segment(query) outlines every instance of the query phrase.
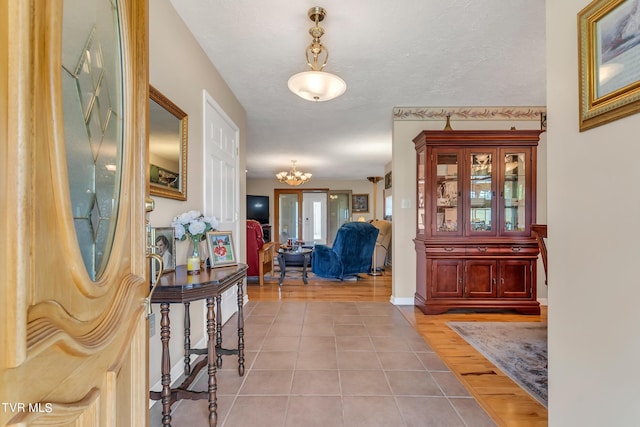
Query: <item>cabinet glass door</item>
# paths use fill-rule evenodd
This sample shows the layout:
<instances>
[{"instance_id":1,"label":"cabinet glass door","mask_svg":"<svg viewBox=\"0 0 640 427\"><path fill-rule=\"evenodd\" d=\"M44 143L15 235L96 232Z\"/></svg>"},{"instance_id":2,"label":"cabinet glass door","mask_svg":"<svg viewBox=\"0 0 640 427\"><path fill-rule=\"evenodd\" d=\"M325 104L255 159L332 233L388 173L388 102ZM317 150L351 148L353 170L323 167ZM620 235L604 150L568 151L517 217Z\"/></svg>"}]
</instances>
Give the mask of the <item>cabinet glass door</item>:
<instances>
[{"instance_id":1,"label":"cabinet glass door","mask_svg":"<svg viewBox=\"0 0 640 427\"><path fill-rule=\"evenodd\" d=\"M474 151L470 153L468 157L469 161L469 198L468 212L469 212L468 234L495 234L495 217L494 213L495 201L494 197L495 193L493 175L493 162L495 155L494 150L488 150L479 152Z\"/></svg>"},{"instance_id":2,"label":"cabinet glass door","mask_svg":"<svg viewBox=\"0 0 640 427\"><path fill-rule=\"evenodd\" d=\"M504 187L503 191L504 205L504 220L502 226L502 232L524 232L526 229L526 178L525 161L526 157L524 152L507 152L504 155Z\"/></svg>"},{"instance_id":3,"label":"cabinet glass door","mask_svg":"<svg viewBox=\"0 0 640 427\"><path fill-rule=\"evenodd\" d=\"M417 234L425 234L425 153L426 155L424 148L417 153Z\"/></svg>"},{"instance_id":4,"label":"cabinet glass door","mask_svg":"<svg viewBox=\"0 0 640 427\"><path fill-rule=\"evenodd\" d=\"M460 221L459 208L459 197L460 193L458 179L458 152L447 151L434 151L436 158L436 178L435 193L436 206L435 229L436 233L445 233L458 234Z\"/></svg>"}]
</instances>

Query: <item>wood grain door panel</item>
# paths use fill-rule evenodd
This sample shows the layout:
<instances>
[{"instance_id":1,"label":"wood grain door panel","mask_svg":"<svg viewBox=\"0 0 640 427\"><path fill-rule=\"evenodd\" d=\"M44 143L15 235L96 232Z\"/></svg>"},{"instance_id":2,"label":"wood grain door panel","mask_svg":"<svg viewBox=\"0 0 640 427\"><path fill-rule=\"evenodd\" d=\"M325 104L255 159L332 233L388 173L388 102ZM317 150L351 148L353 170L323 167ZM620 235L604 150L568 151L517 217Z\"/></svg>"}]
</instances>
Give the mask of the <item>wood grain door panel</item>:
<instances>
[{"instance_id":1,"label":"wood grain door panel","mask_svg":"<svg viewBox=\"0 0 640 427\"><path fill-rule=\"evenodd\" d=\"M497 262L494 260L465 260L465 267L464 279L465 287L465 296L471 298L494 298L497 294L496 287L497 289Z\"/></svg>"},{"instance_id":2,"label":"wood grain door panel","mask_svg":"<svg viewBox=\"0 0 640 427\"><path fill-rule=\"evenodd\" d=\"M145 252L145 202L148 180L146 147L148 84L147 2L138 0L101 1L99 8L119 7L121 40L124 63L122 119L123 142L120 168L122 187L118 206L110 258L95 280L88 274L78 242L70 200L69 180L74 178L73 167L67 163L65 139L73 137L64 133L62 59L63 21L77 19L76 14L67 12L64 0L46 2L5 2L1 4L0 71L2 106L8 106L8 120L1 119L4 152L0 159L2 178L8 197L0 198L4 241L0 254L0 362L0 401L17 405L0 412L0 425L148 426L148 332L143 301L149 290Z\"/></svg>"},{"instance_id":3,"label":"wood grain door panel","mask_svg":"<svg viewBox=\"0 0 640 427\"><path fill-rule=\"evenodd\" d=\"M532 268L532 262L528 260L502 260L500 263L500 272L499 297L506 298L531 298Z\"/></svg>"},{"instance_id":4,"label":"wood grain door panel","mask_svg":"<svg viewBox=\"0 0 640 427\"><path fill-rule=\"evenodd\" d=\"M430 274L431 282L429 287L431 298L455 298L462 297L463 282L462 269L463 262L459 260L445 259L436 259L431 261L431 270Z\"/></svg>"}]
</instances>

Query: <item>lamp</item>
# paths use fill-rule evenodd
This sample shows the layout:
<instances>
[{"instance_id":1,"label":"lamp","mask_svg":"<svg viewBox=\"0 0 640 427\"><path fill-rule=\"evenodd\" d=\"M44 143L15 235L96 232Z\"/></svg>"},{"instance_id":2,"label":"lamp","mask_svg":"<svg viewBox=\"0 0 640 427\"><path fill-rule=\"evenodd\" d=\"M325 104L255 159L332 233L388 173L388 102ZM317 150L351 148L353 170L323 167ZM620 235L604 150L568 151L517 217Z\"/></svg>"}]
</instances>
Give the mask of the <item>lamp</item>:
<instances>
[{"instance_id":1,"label":"lamp","mask_svg":"<svg viewBox=\"0 0 640 427\"><path fill-rule=\"evenodd\" d=\"M326 15L326 9L317 6L309 9L308 14L309 18L315 23L315 26L310 28L309 33L313 39L311 43L306 50L307 65L311 68L311 71L306 71L293 75L288 81L288 86L291 91L302 98L311 101L319 102L331 100L343 94L346 90L346 84L343 79L333 74L323 71L328 59L328 49L322 45L320 38L324 33L324 29L317 24L323 20Z\"/></svg>"},{"instance_id":2,"label":"lamp","mask_svg":"<svg viewBox=\"0 0 640 427\"><path fill-rule=\"evenodd\" d=\"M305 183L309 181L312 175L311 173L304 173L296 170L296 161L292 159L292 168L288 172L284 171L277 174L276 173L276 177L281 183L285 183L292 186L297 186Z\"/></svg>"},{"instance_id":3,"label":"lamp","mask_svg":"<svg viewBox=\"0 0 640 427\"><path fill-rule=\"evenodd\" d=\"M373 221L377 220L376 215L376 207L377 203L376 199L377 193L377 183L382 180L382 177L372 176L374 177L367 177L367 180L373 184ZM377 249L378 243L377 245L377 241L374 247L374 251L372 265L372 269L369 275L374 276L382 276L382 273L378 271L377 260Z\"/></svg>"}]
</instances>

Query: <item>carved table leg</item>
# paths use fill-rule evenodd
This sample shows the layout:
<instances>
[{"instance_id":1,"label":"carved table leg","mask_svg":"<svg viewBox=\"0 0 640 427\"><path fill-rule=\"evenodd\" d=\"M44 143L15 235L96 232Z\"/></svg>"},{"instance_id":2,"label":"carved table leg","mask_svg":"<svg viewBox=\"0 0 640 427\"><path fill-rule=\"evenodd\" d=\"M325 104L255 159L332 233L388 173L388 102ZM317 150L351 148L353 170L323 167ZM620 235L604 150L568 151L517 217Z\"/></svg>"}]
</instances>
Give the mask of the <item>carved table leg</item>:
<instances>
[{"instance_id":1,"label":"carved table leg","mask_svg":"<svg viewBox=\"0 0 640 427\"><path fill-rule=\"evenodd\" d=\"M209 396L208 400L209 404L209 427L215 427L217 423L217 390L216 367L216 347L214 335L216 322L214 308L214 297L207 297L207 328L208 340L207 349L208 385L208 390Z\"/></svg>"},{"instance_id":2,"label":"carved table leg","mask_svg":"<svg viewBox=\"0 0 640 427\"><path fill-rule=\"evenodd\" d=\"M238 371L240 376L244 375L245 368L244 363L244 330L243 307L243 283L241 280L237 285L238 289L237 293L238 313L238 326L238 354L239 360Z\"/></svg>"},{"instance_id":3,"label":"carved table leg","mask_svg":"<svg viewBox=\"0 0 640 427\"><path fill-rule=\"evenodd\" d=\"M307 276L308 278L307 271L307 265L309 264L310 260L310 254L304 254L303 267L303 282L304 284L308 284L308 283Z\"/></svg>"},{"instance_id":4,"label":"carved table leg","mask_svg":"<svg viewBox=\"0 0 640 427\"><path fill-rule=\"evenodd\" d=\"M171 382L170 375L171 368L169 347L170 333L169 303L161 303L161 323L160 321L161 329L162 355L161 358L161 378L162 390L161 394L162 410L162 426L171 426L171 390L170 386Z\"/></svg>"},{"instance_id":5,"label":"carved table leg","mask_svg":"<svg viewBox=\"0 0 640 427\"><path fill-rule=\"evenodd\" d=\"M189 302L184 302L184 309L185 310L184 317L184 374L186 378L191 374L190 358L190 304Z\"/></svg>"},{"instance_id":6,"label":"carved table leg","mask_svg":"<svg viewBox=\"0 0 640 427\"><path fill-rule=\"evenodd\" d=\"M279 285L282 285L283 282L285 277L286 264L285 263L285 258L284 254L280 253L278 255L278 261L280 272L280 276Z\"/></svg>"},{"instance_id":7,"label":"carved table leg","mask_svg":"<svg viewBox=\"0 0 640 427\"><path fill-rule=\"evenodd\" d=\"M216 299L216 308L217 312L216 325L216 348L221 349L222 347L222 321L221 302L222 296L217 294ZM217 352L217 359L216 363L218 368L222 368L222 352Z\"/></svg>"}]
</instances>

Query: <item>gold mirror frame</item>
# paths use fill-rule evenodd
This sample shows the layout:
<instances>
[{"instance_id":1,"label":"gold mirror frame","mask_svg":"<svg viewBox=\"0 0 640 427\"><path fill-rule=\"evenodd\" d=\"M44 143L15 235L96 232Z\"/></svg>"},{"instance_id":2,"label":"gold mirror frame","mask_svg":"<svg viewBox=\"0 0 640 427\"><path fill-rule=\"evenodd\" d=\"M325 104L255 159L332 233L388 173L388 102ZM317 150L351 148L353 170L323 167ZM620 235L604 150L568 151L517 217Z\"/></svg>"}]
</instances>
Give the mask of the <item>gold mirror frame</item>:
<instances>
[{"instance_id":1,"label":"gold mirror frame","mask_svg":"<svg viewBox=\"0 0 640 427\"><path fill-rule=\"evenodd\" d=\"M149 182L151 195L185 201L187 200L187 160L188 138L188 115L153 86L149 86ZM154 101L161 109L153 108ZM171 115L177 119L173 124Z\"/></svg>"}]
</instances>

